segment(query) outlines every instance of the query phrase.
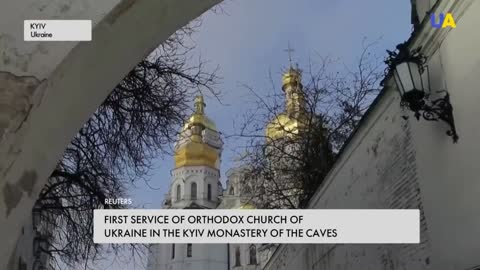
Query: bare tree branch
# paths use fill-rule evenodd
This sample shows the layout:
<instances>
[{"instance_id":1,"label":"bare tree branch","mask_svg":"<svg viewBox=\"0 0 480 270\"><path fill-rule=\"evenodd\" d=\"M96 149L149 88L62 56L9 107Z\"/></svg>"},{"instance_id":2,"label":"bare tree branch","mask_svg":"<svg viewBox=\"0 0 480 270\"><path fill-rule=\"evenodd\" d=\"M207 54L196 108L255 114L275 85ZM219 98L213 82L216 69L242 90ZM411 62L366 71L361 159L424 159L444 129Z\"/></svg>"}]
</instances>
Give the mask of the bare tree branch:
<instances>
[{"instance_id":1,"label":"bare tree branch","mask_svg":"<svg viewBox=\"0 0 480 270\"><path fill-rule=\"evenodd\" d=\"M193 43L188 40L201 21L197 21L178 31L144 60L137 65L116 87L80 130L67 147L62 158L43 189L36 204L40 211L42 224L47 228L46 232L49 246L45 252L51 254L57 269L64 265L70 269L75 265L82 265L86 269L91 268L95 261L100 260L110 255L125 256L127 261L135 260L146 251L146 247L141 245L98 245L93 242L93 209L121 208L125 206L106 204L105 199L127 197L126 189L137 180L146 180L146 176L152 165L152 159L161 155L171 153L170 145L176 138L179 128L185 120L190 110L189 103L199 91L207 91L214 96L219 95L213 88L218 79L214 71L207 71L206 62L200 60L192 61L191 56L194 49Z\"/></svg>"},{"instance_id":2,"label":"bare tree branch","mask_svg":"<svg viewBox=\"0 0 480 270\"><path fill-rule=\"evenodd\" d=\"M258 208L305 208L309 200L324 179L334 162L336 155L353 131L375 97L380 92L379 83L383 76L382 61L371 54L371 49L377 42L368 43L364 40L362 52L353 70L344 65L344 72L335 72L335 61L329 57L319 57L319 61L310 60L303 74L303 85L298 85L300 97L305 103L303 110L294 113L286 111L285 94L277 90L262 96L253 87L243 86L251 93L258 109L245 113L243 125L238 128L238 133L227 136L247 138L248 143L240 149L240 160L244 169L243 191ZM265 131L265 126L275 122L283 135L279 138L271 138ZM294 121L296 128L290 127Z\"/></svg>"}]
</instances>

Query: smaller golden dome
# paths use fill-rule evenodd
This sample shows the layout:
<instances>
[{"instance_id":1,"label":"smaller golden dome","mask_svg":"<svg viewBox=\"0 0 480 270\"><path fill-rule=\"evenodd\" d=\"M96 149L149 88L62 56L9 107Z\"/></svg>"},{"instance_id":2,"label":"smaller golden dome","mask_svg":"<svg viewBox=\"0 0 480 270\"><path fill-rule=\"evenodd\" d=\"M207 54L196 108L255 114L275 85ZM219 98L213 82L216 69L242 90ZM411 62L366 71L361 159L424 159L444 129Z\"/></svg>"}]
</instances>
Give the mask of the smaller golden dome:
<instances>
[{"instance_id":1,"label":"smaller golden dome","mask_svg":"<svg viewBox=\"0 0 480 270\"><path fill-rule=\"evenodd\" d=\"M204 112L205 104L202 96L197 96L194 103L195 109L194 113L193 113L185 124L181 132L180 137L181 142L175 150L174 161L175 159L175 168L186 166L207 166L218 169L220 157L219 149L218 149L202 140L202 133L204 129L209 129L215 132L218 132L214 122L207 117Z\"/></svg>"},{"instance_id":2,"label":"smaller golden dome","mask_svg":"<svg viewBox=\"0 0 480 270\"><path fill-rule=\"evenodd\" d=\"M302 81L301 72L297 69L295 69L291 67L283 74L282 79L282 89L285 90L285 87L289 85L301 85L301 79Z\"/></svg>"},{"instance_id":3,"label":"smaller golden dome","mask_svg":"<svg viewBox=\"0 0 480 270\"><path fill-rule=\"evenodd\" d=\"M282 89L286 95L286 111L274 117L266 127L266 136L270 139L276 139L284 137L291 137L298 134L305 126L305 111L304 100L301 81L302 78L300 69L291 67L282 75Z\"/></svg>"},{"instance_id":4,"label":"smaller golden dome","mask_svg":"<svg viewBox=\"0 0 480 270\"><path fill-rule=\"evenodd\" d=\"M218 131L216 126L214 122L208 117L205 115L197 114L193 113L185 124L183 128L183 130L187 130L188 129L192 126L196 125L200 125L213 131Z\"/></svg>"},{"instance_id":5,"label":"smaller golden dome","mask_svg":"<svg viewBox=\"0 0 480 270\"><path fill-rule=\"evenodd\" d=\"M276 139L284 137L290 137L299 134L299 131L305 126L302 122L297 119L290 117L285 113L282 113L275 117L267 126L266 130L266 134L267 138L272 139Z\"/></svg>"},{"instance_id":6,"label":"smaller golden dome","mask_svg":"<svg viewBox=\"0 0 480 270\"><path fill-rule=\"evenodd\" d=\"M184 131L195 125L199 125L209 129L213 131L218 131L217 128L215 124L210 118L206 116L204 112L204 108L206 107L203 96L196 96L194 104L195 108L195 112L193 113L185 124L182 131Z\"/></svg>"}]
</instances>

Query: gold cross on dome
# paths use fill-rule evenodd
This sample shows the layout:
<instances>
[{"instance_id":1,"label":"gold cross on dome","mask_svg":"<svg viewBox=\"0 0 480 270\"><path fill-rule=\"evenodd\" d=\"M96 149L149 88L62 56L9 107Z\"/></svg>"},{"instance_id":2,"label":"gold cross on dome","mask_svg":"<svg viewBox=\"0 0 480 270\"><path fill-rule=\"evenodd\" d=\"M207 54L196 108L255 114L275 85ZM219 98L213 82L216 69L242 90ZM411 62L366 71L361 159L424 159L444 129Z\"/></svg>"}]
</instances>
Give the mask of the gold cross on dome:
<instances>
[{"instance_id":1,"label":"gold cross on dome","mask_svg":"<svg viewBox=\"0 0 480 270\"><path fill-rule=\"evenodd\" d=\"M195 105L195 112L198 114L204 114L204 109L206 105L204 102L204 99L202 95L200 95L195 98L194 107Z\"/></svg>"}]
</instances>

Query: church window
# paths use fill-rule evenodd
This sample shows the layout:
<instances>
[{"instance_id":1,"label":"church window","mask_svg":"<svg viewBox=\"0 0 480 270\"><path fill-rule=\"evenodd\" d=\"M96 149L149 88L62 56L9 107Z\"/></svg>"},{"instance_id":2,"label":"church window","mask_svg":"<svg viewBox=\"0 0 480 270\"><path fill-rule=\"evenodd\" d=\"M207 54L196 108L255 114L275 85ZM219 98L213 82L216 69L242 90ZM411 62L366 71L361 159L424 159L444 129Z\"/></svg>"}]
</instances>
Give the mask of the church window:
<instances>
[{"instance_id":1,"label":"church window","mask_svg":"<svg viewBox=\"0 0 480 270\"><path fill-rule=\"evenodd\" d=\"M175 245L173 242L172 246L171 255L171 259L174 259L175 257Z\"/></svg>"},{"instance_id":2,"label":"church window","mask_svg":"<svg viewBox=\"0 0 480 270\"><path fill-rule=\"evenodd\" d=\"M235 249L235 262L234 267L236 267L241 266L240 257L241 259L240 247L237 246Z\"/></svg>"},{"instance_id":3,"label":"church window","mask_svg":"<svg viewBox=\"0 0 480 270\"><path fill-rule=\"evenodd\" d=\"M212 193L211 184L208 184L207 187L207 198L210 202L212 199Z\"/></svg>"},{"instance_id":4,"label":"church window","mask_svg":"<svg viewBox=\"0 0 480 270\"><path fill-rule=\"evenodd\" d=\"M176 192L176 201L180 201L181 197L181 186L179 185L177 185Z\"/></svg>"},{"instance_id":5,"label":"church window","mask_svg":"<svg viewBox=\"0 0 480 270\"><path fill-rule=\"evenodd\" d=\"M192 244L187 244L187 257L192 257Z\"/></svg>"},{"instance_id":6,"label":"church window","mask_svg":"<svg viewBox=\"0 0 480 270\"><path fill-rule=\"evenodd\" d=\"M191 185L191 200L196 200L197 198L197 185L194 181Z\"/></svg>"},{"instance_id":7,"label":"church window","mask_svg":"<svg viewBox=\"0 0 480 270\"><path fill-rule=\"evenodd\" d=\"M257 264L256 247L256 246L252 244L249 248L249 264L251 265L255 265Z\"/></svg>"}]
</instances>

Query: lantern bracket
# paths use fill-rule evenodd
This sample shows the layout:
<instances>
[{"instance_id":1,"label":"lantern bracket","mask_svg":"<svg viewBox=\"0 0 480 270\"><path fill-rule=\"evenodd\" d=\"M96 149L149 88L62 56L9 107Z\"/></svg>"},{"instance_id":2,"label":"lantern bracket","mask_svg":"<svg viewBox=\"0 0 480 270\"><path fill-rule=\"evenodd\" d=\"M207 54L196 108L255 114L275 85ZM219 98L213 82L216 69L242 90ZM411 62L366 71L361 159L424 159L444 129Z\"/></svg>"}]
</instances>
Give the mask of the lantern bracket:
<instances>
[{"instance_id":1,"label":"lantern bracket","mask_svg":"<svg viewBox=\"0 0 480 270\"><path fill-rule=\"evenodd\" d=\"M448 136L452 137L453 142L455 143L458 141L459 137L456 130L453 114L453 108L450 102L450 97L447 91L437 91L440 93L444 93L443 97L430 101L421 100L416 106L412 106L411 102L405 101L402 100L401 105L403 107L407 107L414 112L414 115L417 120L420 120L420 117L428 121L438 121L440 120L448 124L450 128L446 133Z\"/></svg>"},{"instance_id":2,"label":"lantern bracket","mask_svg":"<svg viewBox=\"0 0 480 270\"><path fill-rule=\"evenodd\" d=\"M450 99L449 93L445 90L435 92L439 94L444 94L440 98L432 100L430 94L432 89L428 89L428 93L422 88L422 92L410 94L409 95L401 93L401 106L406 107L413 111L416 119L420 120L421 117L428 121L438 121L440 120L448 124L450 128L446 133L447 135L451 137L454 143L458 142L459 137L457 133L454 120L453 109ZM385 61L387 66L384 80L380 83L383 87L386 81L386 80L393 76L393 73L397 66L405 62L412 62L417 64L421 75L425 70L429 78L428 67L426 64L427 59L421 52L421 47L413 50L409 50L407 42L396 45L396 51L391 51L387 50L388 55ZM428 88L430 88L430 83L428 80Z\"/></svg>"}]
</instances>

